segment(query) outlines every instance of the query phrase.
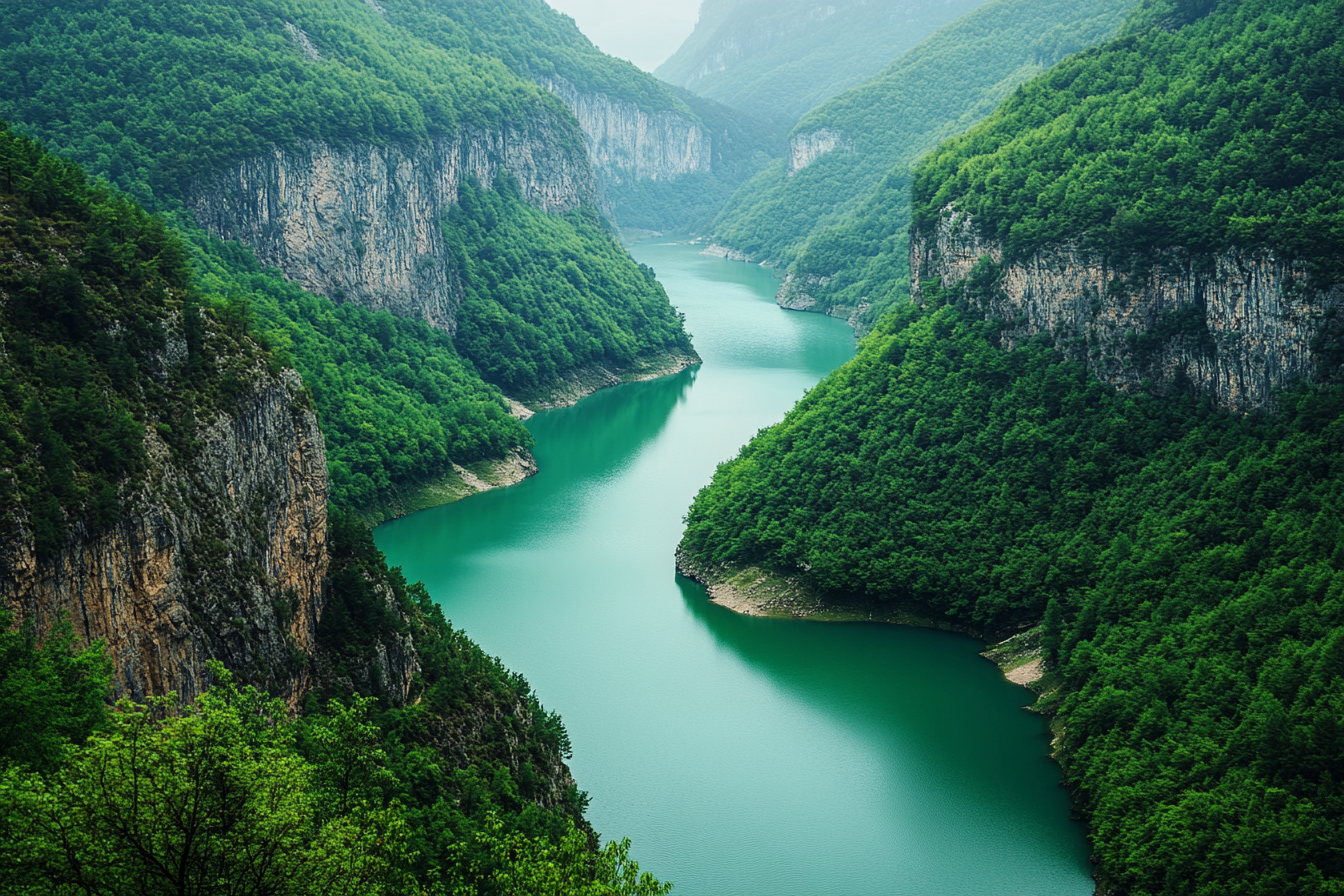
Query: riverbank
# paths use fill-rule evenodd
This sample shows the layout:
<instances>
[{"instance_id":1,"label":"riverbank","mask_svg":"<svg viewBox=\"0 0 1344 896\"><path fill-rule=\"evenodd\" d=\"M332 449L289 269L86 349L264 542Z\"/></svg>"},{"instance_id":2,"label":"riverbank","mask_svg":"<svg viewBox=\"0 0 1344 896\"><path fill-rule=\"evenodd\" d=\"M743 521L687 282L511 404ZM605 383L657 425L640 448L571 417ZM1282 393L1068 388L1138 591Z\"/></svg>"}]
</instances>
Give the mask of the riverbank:
<instances>
[{"instance_id":1,"label":"riverbank","mask_svg":"<svg viewBox=\"0 0 1344 896\"><path fill-rule=\"evenodd\" d=\"M515 448L503 459L486 460L464 466L453 464L451 472L407 486L394 487L390 495L376 506L357 511L355 516L371 527L425 510L452 503L475 494L516 484L538 472L537 462L530 452L522 448Z\"/></svg>"},{"instance_id":2,"label":"riverbank","mask_svg":"<svg viewBox=\"0 0 1344 896\"><path fill-rule=\"evenodd\" d=\"M357 511L354 515L371 527L429 509L453 503L479 493L516 484L538 472L537 461L525 448L513 448L504 459L482 461L464 466L453 463L451 472L414 484L394 487L388 497L377 505ZM508 396L509 414L522 421L530 420L537 411L572 406L585 397L603 389L629 382L642 382L676 374L703 362L693 350L690 354L677 352L639 360L629 368L616 373L600 366L581 368L568 376L563 386L549 391L542 398L523 401Z\"/></svg>"},{"instance_id":3,"label":"riverbank","mask_svg":"<svg viewBox=\"0 0 1344 896\"><path fill-rule=\"evenodd\" d=\"M646 358L636 358L628 368L613 370L601 365L590 365L578 368L564 376L561 383L538 395L521 397L521 404L533 411L547 410L572 406L583 398L600 390L631 382L642 382L676 374L688 368L702 363L700 356L692 349L690 352L670 352Z\"/></svg>"},{"instance_id":4,"label":"riverbank","mask_svg":"<svg viewBox=\"0 0 1344 896\"><path fill-rule=\"evenodd\" d=\"M997 665L1009 681L1041 694L1040 684L1044 678L1039 626L1002 638L893 607L886 601L874 601L857 598L846 601L820 595L802 576L786 575L759 567L735 567L724 565L710 568L695 562L678 548L675 565L679 574L704 586L711 602L746 616L819 622L877 622L956 632L985 641L988 647L980 655Z\"/></svg>"}]
</instances>

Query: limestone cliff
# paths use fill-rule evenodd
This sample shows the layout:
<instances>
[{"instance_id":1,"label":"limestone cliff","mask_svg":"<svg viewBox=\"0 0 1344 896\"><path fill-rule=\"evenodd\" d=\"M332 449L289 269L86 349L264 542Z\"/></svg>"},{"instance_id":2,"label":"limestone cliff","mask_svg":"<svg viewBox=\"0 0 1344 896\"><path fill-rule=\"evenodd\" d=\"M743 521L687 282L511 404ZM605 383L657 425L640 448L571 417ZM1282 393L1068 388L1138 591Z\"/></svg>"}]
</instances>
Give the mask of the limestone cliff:
<instances>
[{"instance_id":1,"label":"limestone cliff","mask_svg":"<svg viewBox=\"0 0 1344 896\"><path fill-rule=\"evenodd\" d=\"M969 217L947 208L932 232L913 234L910 252L914 302L922 302L929 281L948 288L962 282L978 268L995 276L991 297L981 308L987 314L1013 322L1004 339L1008 347L1042 333L1052 336L1060 349L1118 388L1134 388L1148 378L1162 386L1183 377L1226 407L1244 410L1272 407L1272 391L1316 374L1320 358L1313 344L1330 312L1344 303L1344 290L1316 288L1306 266L1268 251L1231 250L1210 258L1171 248L1157 263L1134 271L1117 268L1075 242L1047 246L1026 259L1005 261L1002 246L983 238Z\"/></svg>"},{"instance_id":2,"label":"limestone cliff","mask_svg":"<svg viewBox=\"0 0 1344 896\"><path fill-rule=\"evenodd\" d=\"M117 692L137 698L174 691L190 699L208 685L205 663L220 659L244 680L269 688L294 704L307 686L326 578L327 478L323 440L297 374L288 370L275 377L259 370L230 413L222 413L195 433L198 447L187 458L173 453L152 427L145 436L152 466L148 482L130 498L115 525L101 532L79 523L57 557L40 565L25 534L0 546L0 602L44 631L67 613L81 641L104 640L114 661Z\"/></svg>"},{"instance_id":3,"label":"limestone cliff","mask_svg":"<svg viewBox=\"0 0 1344 896\"><path fill-rule=\"evenodd\" d=\"M710 135L702 125L686 115L671 111L648 113L634 103L599 93L584 93L562 78L546 77L539 82L570 107L586 136L591 160L604 180L615 185L644 180L671 181L692 173L710 171L712 166L712 145Z\"/></svg>"},{"instance_id":4,"label":"limestone cliff","mask_svg":"<svg viewBox=\"0 0 1344 896\"><path fill-rule=\"evenodd\" d=\"M847 147L848 143L840 132L830 128L823 128L793 136L790 141L790 176L810 165L823 155L839 148Z\"/></svg>"},{"instance_id":5,"label":"limestone cliff","mask_svg":"<svg viewBox=\"0 0 1344 896\"><path fill-rule=\"evenodd\" d=\"M458 273L446 261L441 224L444 211L457 200L459 187L470 177L489 186L503 169L517 179L527 200L548 211L562 211L597 200L594 173L574 124L541 114L523 124L491 130L464 125L455 135L412 146L359 144L338 147L311 141L290 149L280 147L193 182L185 199L202 225L219 238L236 239L250 246L263 264L274 266L308 291L409 317L420 318L453 333L462 292Z\"/></svg>"}]
</instances>

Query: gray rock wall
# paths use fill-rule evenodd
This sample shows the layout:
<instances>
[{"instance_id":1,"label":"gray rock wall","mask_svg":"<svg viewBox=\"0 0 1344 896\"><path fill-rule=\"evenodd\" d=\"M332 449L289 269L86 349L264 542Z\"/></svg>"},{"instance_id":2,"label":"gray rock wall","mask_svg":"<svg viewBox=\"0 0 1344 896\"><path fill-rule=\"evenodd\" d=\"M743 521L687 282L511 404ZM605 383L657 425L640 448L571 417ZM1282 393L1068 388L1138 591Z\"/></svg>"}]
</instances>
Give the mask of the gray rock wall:
<instances>
[{"instance_id":1,"label":"gray rock wall","mask_svg":"<svg viewBox=\"0 0 1344 896\"><path fill-rule=\"evenodd\" d=\"M114 660L117 693L138 698L175 692L190 700L208 685L205 662L218 658L244 681L272 689L294 705L309 684L309 658L316 649L316 628L323 608L327 562L327 479L324 445L314 412L301 397L302 383L293 370L274 377L258 370L251 389L231 414L221 415L197 432L201 447L187 460L177 460L152 428L145 439L152 460L149 483L127 502L118 524L104 532L76 526L64 550L55 560L38 565L29 537L0 545L0 602L45 632L62 616L69 616L81 641L103 640Z\"/></svg>"},{"instance_id":2,"label":"gray rock wall","mask_svg":"<svg viewBox=\"0 0 1344 896\"><path fill-rule=\"evenodd\" d=\"M1150 377L1161 386L1184 374L1201 391L1214 396L1221 405L1241 410L1273 409L1272 391L1315 376L1318 359L1311 346L1329 310L1344 303L1344 289L1316 289L1305 266L1267 252L1232 251L1206 258L1173 248L1156 266L1139 274L1117 269L1071 242L1044 248L1030 258L1004 265L1002 246L981 237L970 218L948 208L932 233L912 233L911 260L913 301L923 302L922 281L935 280L946 288L962 282L985 257L1001 268L993 297L983 309L987 314L1017 323L1004 335L1008 348L1042 333L1052 335L1060 349L1118 388L1134 388Z\"/></svg>"},{"instance_id":3,"label":"gray rock wall","mask_svg":"<svg viewBox=\"0 0 1344 896\"><path fill-rule=\"evenodd\" d=\"M609 184L621 184L640 180L670 181L695 172L710 171L712 162L712 145L710 136L702 126L691 119L670 111L648 114L633 103L620 101L603 94L584 93L562 79L546 77L540 83L565 103L574 114L586 136L592 163Z\"/></svg>"},{"instance_id":4,"label":"gray rock wall","mask_svg":"<svg viewBox=\"0 0 1344 896\"><path fill-rule=\"evenodd\" d=\"M452 333L462 294L459 274L446 259L441 228L444 212L457 201L460 185L471 177L489 187L502 169L519 179L524 197L542 209L561 212L596 199L595 178L574 125L540 116L522 126L490 131L465 125L455 136L415 146L361 144L337 147L310 142L293 149L279 148L195 182L185 200L212 235L249 244L263 264L274 266L305 289L332 298L427 321Z\"/></svg>"},{"instance_id":5,"label":"gray rock wall","mask_svg":"<svg viewBox=\"0 0 1344 896\"><path fill-rule=\"evenodd\" d=\"M840 132L830 128L823 128L816 131L795 135L790 141L790 175L794 174L810 165L822 156L838 148L847 147L848 143Z\"/></svg>"}]
</instances>

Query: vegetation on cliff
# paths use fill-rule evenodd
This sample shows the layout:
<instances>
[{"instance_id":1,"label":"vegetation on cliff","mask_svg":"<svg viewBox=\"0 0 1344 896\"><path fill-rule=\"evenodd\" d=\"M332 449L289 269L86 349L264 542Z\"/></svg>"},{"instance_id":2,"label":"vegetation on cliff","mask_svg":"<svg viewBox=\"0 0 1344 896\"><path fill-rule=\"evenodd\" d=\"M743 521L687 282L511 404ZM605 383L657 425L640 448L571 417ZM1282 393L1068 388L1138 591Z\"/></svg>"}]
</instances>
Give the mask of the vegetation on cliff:
<instances>
[{"instance_id":1,"label":"vegetation on cliff","mask_svg":"<svg viewBox=\"0 0 1344 896\"><path fill-rule=\"evenodd\" d=\"M487 379L525 400L544 397L567 373L603 366L626 370L641 360L657 363L671 352L685 359L695 356L681 320L651 270L635 263L590 210L579 209L560 217L545 214L523 201L515 182L505 177L489 192L470 182L462 187L458 204L449 211L444 226L450 257L464 276L466 291L456 343Z\"/></svg>"},{"instance_id":2,"label":"vegetation on cliff","mask_svg":"<svg viewBox=\"0 0 1344 896\"><path fill-rule=\"evenodd\" d=\"M950 203L971 216L983 235L1001 242L1011 257L1021 259L1047 243L1076 238L1115 259L1144 258L1172 246L1212 254L1231 247L1276 249L1338 277L1344 229L1344 163L1337 150L1344 140L1344 109L1334 74L1344 66L1343 19L1336 0L1287 4L1264 0L1211 4L1149 0L1127 37L1067 60L1014 94L991 119L942 147L921 164L914 183L914 225L924 230Z\"/></svg>"},{"instance_id":3,"label":"vegetation on cliff","mask_svg":"<svg viewBox=\"0 0 1344 896\"><path fill-rule=\"evenodd\" d=\"M266 356L248 334L238 305L203 306L189 289L190 271L182 242L163 224L120 193L89 183L79 166L46 154L36 142L13 134L0 124L0 350L0 535L9 540L29 529L38 557L46 559L65 543L70 526L78 521L97 529L109 526L119 517L121 504L142 482L149 466L144 439L147 425L175 451L189 451L197 427L234 404Z\"/></svg>"},{"instance_id":4,"label":"vegetation on cliff","mask_svg":"<svg viewBox=\"0 0 1344 896\"><path fill-rule=\"evenodd\" d=\"M1303 387L1279 395L1277 416L1230 414L1182 389L1167 397L1117 392L1056 352L1047 337L1003 352L998 339L1010 322L983 319L998 271L983 263L960 285L925 284L923 307L896 306L863 343L858 357L809 393L780 425L762 432L695 498L682 547L688 569L772 568L852 604L856 596L995 634L1043 619L1048 695L1041 707L1056 714L1057 755L1090 823L1102 883L1112 891L1131 894L1344 893L1344 793L1340 786L1344 706L1344 559L1339 522L1344 494L1344 393L1336 386ZM1120 39L1070 59L1019 90L990 121L932 155L919 170L914 214L925 226L951 201L1018 257L1051 240L1079 237L1124 261L1173 244L1205 252L1267 246L1331 272L1340 247L1338 163L1344 119L1335 87L1325 83L1343 20L1339 3L1145 3ZM1134 334L1134 361L1141 361L1145 334Z\"/></svg>"},{"instance_id":5,"label":"vegetation on cliff","mask_svg":"<svg viewBox=\"0 0 1344 896\"><path fill-rule=\"evenodd\" d=\"M697 114L668 86L627 61L604 54L578 28L572 19L550 7L544 0L478 0L468 3L390 3L385 10L389 20L433 44L449 50L465 50L502 61L510 70L528 80L562 79L585 94L600 94L633 104L646 113L673 112L695 120Z\"/></svg>"},{"instance_id":6,"label":"vegetation on cliff","mask_svg":"<svg viewBox=\"0 0 1344 896\"><path fill-rule=\"evenodd\" d=\"M834 133L838 146L794 172L788 159L775 163L737 191L716 218L712 230L716 242L788 267L820 310L868 308L860 323L866 330L908 285L909 170L925 154L990 114L1013 89L1066 56L1108 38L1120 28L1133 2L1097 4L1080 0L994 0L944 26L864 84L843 92L805 115L791 133L795 139L818 133Z\"/></svg>"}]
</instances>

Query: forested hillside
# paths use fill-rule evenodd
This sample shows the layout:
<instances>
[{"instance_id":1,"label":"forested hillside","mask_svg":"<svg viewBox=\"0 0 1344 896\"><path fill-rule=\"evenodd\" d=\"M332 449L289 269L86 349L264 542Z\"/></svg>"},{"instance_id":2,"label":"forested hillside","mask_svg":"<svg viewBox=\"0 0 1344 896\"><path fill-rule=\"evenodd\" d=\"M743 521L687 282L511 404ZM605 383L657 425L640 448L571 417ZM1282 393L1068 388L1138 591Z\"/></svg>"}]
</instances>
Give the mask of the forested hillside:
<instances>
[{"instance_id":1,"label":"forested hillside","mask_svg":"<svg viewBox=\"0 0 1344 896\"><path fill-rule=\"evenodd\" d=\"M714 241L757 258L791 268L799 289L816 301L815 311L842 307L847 315L866 301L868 326L879 317L892 285L906 277L904 225L889 218L907 209L908 170L927 152L985 118L1020 84L1072 53L1105 40L1117 32L1133 4L1122 0L1101 4L1071 0L994 0L941 28L865 84L844 92L805 115L793 130L794 157L773 164L736 193L713 224Z\"/></svg>"},{"instance_id":2,"label":"forested hillside","mask_svg":"<svg viewBox=\"0 0 1344 896\"><path fill-rule=\"evenodd\" d=\"M982 262L960 283L923 283L922 304L894 307L864 342L859 356L809 393L781 424L759 434L694 500L681 550L682 570L714 582L756 565L835 601L893 607L990 635L1043 621L1043 709L1053 714L1057 757L1089 823L1103 888L1127 894L1344 893L1344 796L1339 785L1344 693L1338 655L1344 612L1344 563L1339 534L1343 396L1338 386L1302 384L1277 396L1277 415L1231 413L1190 389L1119 392L1058 352L1049 336L1009 339L1016 322L985 318L1002 289L999 265ZM1141 266L1173 244L1206 253L1268 250L1311 263L1313 290L1329 285L1339 254L1341 111L1333 82L1344 10L1338 2L1152 3L1141 3L1122 37L1070 59L1021 89L990 120L932 154L918 170L914 210L918 227L953 203L1018 259L1052 240L1080 241L1122 264ZM1129 358L1137 364L1151 334L1135 332Z\"/></svg>"},{"instance_id":3,"label":"forested hillside","mask_svg":"<svg viewBox=\"0 0 1344 896\"><path fill-rule=\"evenodd\" d=\"M1143 8L1162 23L1139 29L1113 46L1067 61L1016 94L991 120L934 152L917 170L913 205L916 227L927 228L949 203L973 217L981 234L1002 242L1010 259L1023 257L1045 244L1080 237L1109 256L1142 259L1172 245L1212 254L1229 247L1272 248L1337 272L1344 233L1344 161L1336 151L1344 139L1344 108L1333 76L1344 58L1339 42L1340 6L1334 2L1294 4L1248 2L1233 4L1176 3L1168 16Z\"/></svg>"},{"instance_id":4,"label":"forested hillside","mask_svg":"<svg viewBox=\"0 0 1344 896\"><path fill-rule=\"evenodd\" d=\"M953 0L937 3L890 0L859 2L852 0L824 4L809 0L706 0L695 29L680 49L654 72L663 80L733 107L790 125L812 108L844 90L866 80L943 25L979 6L985 0Z\"/></svg>"},{"instance_id":5,"label":"forested hillside","mask_svg":"<svg viewBox=\"0 0 1344 896\"><path fill-rule=\"evenodd\" d=\"M193 248L201 289L229 296L303 373L325 421L337 506L378 516L389 502L404 510L456 495L454 466L502 461L529 443L497 386L542 403L604 384L697 360L661 287L653 285L588 211L561 216L532 215L510 199L515 239L551 239L566 245L565 257L529 269L536 289L564 297L566 337L536 330L534 299L511 287L508 274L472 278L454 266L442 223L427 211L428 250L385 228L400 218L396 193L385 200L346 196L347 207L292 232L329 255L254 259L246 249L206 234L179 205L215 195L212 177L279 150L303 166L324 146L353 159L367 146L390 163L434 146L480 145L492 129L525 134L511 144L529 153L525 140L540 127L558 170L543 158L514 176L528 178L529 198L565 209L596 202L581 133L562 103L527 77L551 71L653 108L687 109L670 90L624 64L602 56L564 19L540 4L368 4L360 2L160 3L113 0L76 7L21 1L0 8L0 67L23 75L0 83L0 114L151 206L170 212ZM430 298L423 317L458 331L459 344L417 322L382 318L353 304L408 311ZM223 195L233 221L275 220ZM327 295L321 300L283 281L269 265ZM505 355L533 372L505 372L497 360ZM353 261L333 274L335 256ZM527 33L528 41L503 39L513 32Z\"/></svg>"},{"instance_id":6,"label":"forested hillside","mask_svg":"<svg viewBox=\"0 0 1344 896\"><path fill-rule=\"evenodd\" d=\"M282 386L279 416L302 429L313 419L310 398L286 389L293 376L240 300L196 291L187 248L170 228L118 193L0 125L0 467L0 595L0 870L7 893L192 892L224 879L275 893L512 892L516 882L595 894L666 892L626 859L627 843L597 849L582 814L585 802L564 765L570 747L560 719L543 708L526 682L454 629L424 590L388 568L362 523L319 507L283 507L311 515L281 543L265 534L276 522L244 496L258 470L232 467L227 499L205 475L239 449L226 441L231 419L249 419L253 451L282 452L255 405ZM125 603L156 613L186 583L185 605L165 606L174 644L202 642L217 649L199 661L174 657L194 694L153 693L152 619L89 644L91 629L119 608L96 603L107 586ZM307 314L286 319L296 333L353 331L395 353L409 332L387 316L354 320L302 293L288 297ZM170 554L142 567L140 581L114 582L128 557L103 556L101 544L142 525ZM323 545L305 572L313 593L278 587L270 561L294 547L289 538ZM300 490L304 499L325 499L325 474L288 467L262 490ZM83 554L95 555L99 581L76 580ZM54 572L63 589L49 606L39 585ZM313 337L303 345L309 359L340 342ZM276 631L285 633L281 658L265 653ZM108 710L114 683L121 694L141 692ZM253 689L255 683L285 694L291 705ZM228 530L235 514L245 517L242 537ZM298 452L321 459L320 438Z\"/></svg>"}]
</instances>

